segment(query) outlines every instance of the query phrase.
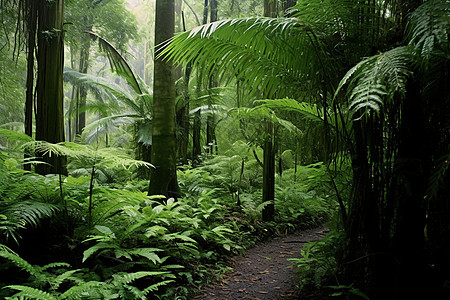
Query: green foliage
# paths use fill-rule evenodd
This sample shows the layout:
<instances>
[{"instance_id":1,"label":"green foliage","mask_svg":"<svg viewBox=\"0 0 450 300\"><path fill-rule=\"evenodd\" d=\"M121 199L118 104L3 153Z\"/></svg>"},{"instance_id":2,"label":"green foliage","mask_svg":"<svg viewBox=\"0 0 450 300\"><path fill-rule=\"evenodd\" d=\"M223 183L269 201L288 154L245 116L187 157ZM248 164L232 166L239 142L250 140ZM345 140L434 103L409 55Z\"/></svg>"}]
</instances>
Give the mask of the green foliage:
<instances>
[{"instance_id":1,"label":"green foliage","mask_svg":"<svg viewBox=\"0 0 450 300\"><path fill-rule=\"evenodd\" d=\"M104 281L99 281L94 274L84 269L66 270L72 266L66 263L53 263L41 267L30 264L8 248L0 244L0 256L10 261L13 265L21 270L26 271L30 276L28 285L8 285L3 288L19 291L9 297L5 297L5 299L97 299L147 299L146 295L150 292L156 291L161 287L170 283L173 280L162 280L152 283L146 279L157 277L167 278L174 278L167 272L153 271L123 272L117 272ZM145 288L141 289L132 284L138 281L144 284ZM86 275L89 281L85 281Z\"/></svg>"},{"instance_id":2,"label":"green foliage","mask_svg":"<svg viewBox=\"0 0 450 300\"><path fill-rule=\"evenodd\" d=\"M307 243L301 251L301 257L299 258L289 259L297 269L300 279L300 288L310 287L313 286L317 288L324 287L337 272L338 264L336 258L339 257L341 251L343 251L343 236L344 232L338 231L333 231L320 241Z\"/></svg>"},{"instance_id":3,"label":"green foliage","mask_svg":"<svg viewBox=\"0 0 450 300\"><path fill-rule=\"evenodd\" d=\"M433 55L441 55L449 52L449 40L448 31L450 28L449 21L450 5L447 1L435 0L425 2L411 14L408 20L407 37L410 45L413 45L418 52L418 54L428 60Z\"/></svg>"},{"instance_id":4,"label":"green foliage","mask_svg":"<svg viewBox=\"0 0 450 300\"><path fill-rule=\"evenodd\" d=\"M307 83L301 79L308 77L304 70L311 72L310 67L320 65L311 62L318 60L318 53L315 42L311 42L312 31L310 27L300 23L297 19L244 18L238 19L219 21L196 28L188 32L177 34L162 52L165 58L173 61L177 64L186 63L191 61L219 79L229 82L236 76L244 79L243 84L253 93L260 91L265 95L272 95L276 92L295 93L293 89ZM300 55L296 49L302 49Z\"/></svg>"},{"instance_id":5,"label":"green foliage","mask_svg":"<svg viewBox=\"0 0 450 300\"><path fill-rule=\"evenodd\" d=\"M384 53L365 59L352 68L344 77L341 81L335 94L338 94L344 85L348 84L347 95L351 102L349 107L352 113L360 117L370 111L380 112L387 106L394 102L396 97L404 97L406 90L406 84L407 80L412 74L411 65L413 64L411 48L406 46L393 49Z\"/></svg>"}]
</instances>

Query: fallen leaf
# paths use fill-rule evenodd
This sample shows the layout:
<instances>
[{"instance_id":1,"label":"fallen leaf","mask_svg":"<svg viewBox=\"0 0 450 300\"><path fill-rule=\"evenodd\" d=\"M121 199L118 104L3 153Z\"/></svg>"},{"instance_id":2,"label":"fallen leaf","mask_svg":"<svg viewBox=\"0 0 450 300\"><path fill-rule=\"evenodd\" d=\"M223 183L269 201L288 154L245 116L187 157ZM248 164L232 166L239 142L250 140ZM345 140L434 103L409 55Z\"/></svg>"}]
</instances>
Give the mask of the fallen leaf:
<instances>
[{"instance_id":1,"label":"fallen leaf","mask_svg":"<svg viewBox=\"0 0 450 300\"><path fill-rule=\"evenodd\" d=\"M258 293L264 294L268 294L268 292L264 291L258 291Z\"/></svg>"}]
</instances>

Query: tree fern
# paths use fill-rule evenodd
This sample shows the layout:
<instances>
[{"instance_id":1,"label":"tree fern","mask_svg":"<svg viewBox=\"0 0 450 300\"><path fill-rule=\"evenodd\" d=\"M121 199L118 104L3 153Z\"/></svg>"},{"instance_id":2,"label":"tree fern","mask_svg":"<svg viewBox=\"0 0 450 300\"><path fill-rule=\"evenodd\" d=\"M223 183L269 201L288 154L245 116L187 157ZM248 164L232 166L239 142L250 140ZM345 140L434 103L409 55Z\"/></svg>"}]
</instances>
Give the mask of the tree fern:
<instances>
[{"instance_id":1,"label":"tree fern","mask_svg":"<svg viewBox=\"0 0 450 300\"><path fill-rule=\"evenodd\" d=\"M95 149L88 145L82 145L70 142L65 142L54 144L43 141L35 141L37 142L28 143L27 145L31 146L45 154L54 155L66 156L77 159L84 159L91 162L93 164L100 162L105 164L112 168L116 168L118 167L126 169L133 167L152 167L150 163L130 158L117 148L109 148Z\"/></svg>"}]
</instances>

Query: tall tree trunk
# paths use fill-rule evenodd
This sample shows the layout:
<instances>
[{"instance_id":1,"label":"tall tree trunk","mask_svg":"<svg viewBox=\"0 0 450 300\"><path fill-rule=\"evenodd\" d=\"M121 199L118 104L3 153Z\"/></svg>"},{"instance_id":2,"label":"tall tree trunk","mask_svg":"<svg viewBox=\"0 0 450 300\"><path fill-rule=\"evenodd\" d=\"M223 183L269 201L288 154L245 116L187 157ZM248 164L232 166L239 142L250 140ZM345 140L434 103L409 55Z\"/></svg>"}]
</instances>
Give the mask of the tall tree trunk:
<instances>
[{"instance_id":1,"label":"tall tree trunk","mask_svg":"<svg viewBox=\"0 0 450 300\"><path fill-rule=\"evenodd\" d=\"M206 126L206 148L209 154L214 154L214 146L217 150L217 142L215 138L215 116L213 111L211 108L211 101L209 104L211 112L207 117ZM210 0L210 23L217 21L217 0ZM209 80L209 89L212 89L218 86L217 82L214 78L213 74Z\"/></svg>"},{"instance_id":2,"label":"tall tree trunk","mask_svg":"<svg viewBox=\"0 0 450 300\"><path fill-rule=\"evenodd\" d=\"M274 207L275 178L275 164L274 135L273 124L271 120L264 120L266 132L266 137L264 143L263 152L263 202L270 201L272 202L265 206L262 211L262 221L270 221L274 220L274 216L275 212ZM276 0L264 0L264 17L276 17Z\"/></svg>"},{"instance_id":3,"label":"tall tree trunk","mask_svg":"<svg viewBox=\"0 0 450 300\"><path fill-rule=\"evenodd\" d=\"M273 132L274 134L273 124L271 120L264 120L265 127L266 131L266 135L264 144L263 163L263 202L271 201L269 204L265 205L262 211L262 221L274 221L274 206L275 184L275 152L273 139L274 139Z\"/></svg>"},{"instance_id":4,"label":"tall tree trunk","mask_svg":"<svg viewBox=\"0 0 450 300\"><path fill-rule=\"evenodd\" d=\"M86 125L86 113L85 109L86 103L87 91L85 87L81 85L81 86L77 87L76 99L78 115L77 121L76 132L77 135L80 135ZM79 66L78 71L81 73L86 74L88 70L89 65L89 61L91 41L88 35L83 36L83 41L80 48L80 55ZM93 26L89 25L87 30L91 31ZM85 18L85 22L93 22L86 19Z\"/></svg>"},{"instance_id":5,"label":"tall tree trunk","mask_svg":"<svg viewBox=\"0 0 450 300\"><path fill-rule=\"evenodd\" d=\"M264 16L267 17L276 18L278 14L277 5L277 0L264 0Z\"/></svg>"},{"instance_id":6,"label":"tall tree trunk","mask_svg":"<svg viewBox=\"0 0 450 300\"><path fill-rule=\"evenodd\" d=\"M25 132L28 136L32 137L33 134L32 129L33 118L34 80L34 74L35 76L34 67L35 59L34 55L36 44L37 11L36 0L27 0L27 28L28 32L27 59L27 73L26 90L25 113ZM26 164L23 169L30 171L31 169L31 165ZM24 158L28 158L29 154L25 154Z\"/></svg>"},{"instance_id":7,"label":"tall tree trunk","mask_svg":"<svg viewBox=\"0 0 450 300\"><path fill-rule=\"evenodd\" d=\"M38 25L38 51L37 62L38 66L37 87L36 140L44 140L52 143L56 143L64 141L64 121L63 98L63 75L64 53L64 35L63 26L64 0L58 0L50 1L44 0L39 0ZM38 164L36 167L36 172L42 174L56 173L63 174L67 174L66 165L66 158L62 157L45 155L37 152L37 156L42 156L43 161L49 164Z\"/></svg>"},{"instance_id":8,"label":"tall tree trunk","mask_svg":"<svg viewBox=\"0 0 450 300\"><path fill-rule=\"evenodd\" d=\"M193 147L192 158L194 162L194 163L198 163L199 159L200 156L202 152L201 149L201 110L199 109L194 113L193 126Z\"/></svg>"},{"instance_id":9,"label":"tall tree trunk","mask_svg":"<svg viewBox=\"0 0 450 300\"><path fill-rule=\"evenodd\" d=\"M152 170L149 188L149 195L164 195L168 197L178 197L180 192L177 180L176 169L176 152L175 119L176 115L175 110L175 84L173 72L173 66L160 58L156 58L154 66L153 121L152 130L152 163L156 168ZM156 0L155 44L158 45L172 37L174 33L174 0Z\"/></svg>"}]
</instances>

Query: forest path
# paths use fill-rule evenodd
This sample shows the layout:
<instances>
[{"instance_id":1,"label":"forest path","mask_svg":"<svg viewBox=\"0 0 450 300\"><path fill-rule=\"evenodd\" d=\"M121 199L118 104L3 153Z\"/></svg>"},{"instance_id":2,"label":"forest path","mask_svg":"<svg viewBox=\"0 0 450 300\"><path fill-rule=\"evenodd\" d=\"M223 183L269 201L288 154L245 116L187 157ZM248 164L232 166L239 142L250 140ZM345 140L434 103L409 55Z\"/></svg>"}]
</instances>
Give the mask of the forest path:
<instances>
[{"instance_id":1,"label":"forest path","mask_svg":"<svg viewBox=\"0 0 450 300\"><path fill-rule=\"evenodd\" d=\"M231 263L234 269L217 283L213 286L202 289L202 294L198 295L195 299L213 300L227 300L240 299L253 300L298 299L296 283L296 272L295 267L288 268L292 263L288 258L297 258L301 257L300 251L305 242L316 241L325 236L328 230L325 226L308 230L299 230L293 233L283 237L277 237L267 242L259 244L246 252L244 256L239 256L231 258Z\"/></svg>"}]
</instances>

